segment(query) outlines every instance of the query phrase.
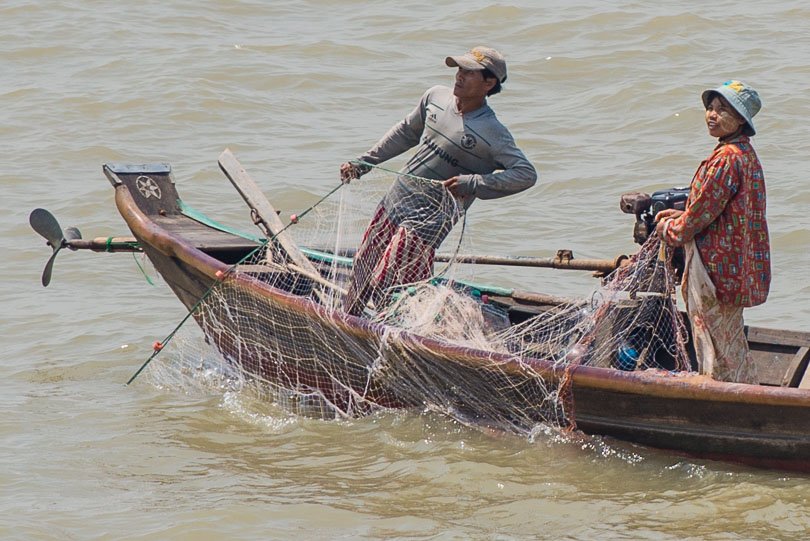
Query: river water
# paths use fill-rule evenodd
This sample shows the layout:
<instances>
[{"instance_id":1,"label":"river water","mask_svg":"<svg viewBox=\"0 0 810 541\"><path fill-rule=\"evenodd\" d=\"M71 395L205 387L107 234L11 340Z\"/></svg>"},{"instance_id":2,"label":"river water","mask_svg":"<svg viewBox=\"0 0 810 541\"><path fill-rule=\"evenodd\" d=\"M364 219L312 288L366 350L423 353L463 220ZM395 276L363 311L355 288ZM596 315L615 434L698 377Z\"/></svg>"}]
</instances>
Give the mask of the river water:
<instances>
[{"instance_id":1,"label":"river water","mask_svg":"<svg viewBox=\"0 0 810 541\"><path fill-rule=\"evenodd\" d=\"M170 162L184 200L221 221L250 226L244 204L215 166L220 151L229 146L280 209L302 210L336 185L338 164L361 153L414 106L426 87L453 82L442 58L482 43L501 49L509 61L509 81L490 103L541 173L538 186L513 198L475 203L466 230L476 253L549 257L559 248L572 249L576 257L607 258L633 251L632 218L618 211L620 193L684 185L714 144L703 124L699 92L734 77L757 87L764 103L754 141L766 171L775 281L768 303L745 312L748 323L801 330L810 329L810 234L808 169L810 149L810 7L799 1L650 2L513 0L508 2L214 1L0 1L0 130L3 245L9 265L2 284L0 398L0 537L7 539L804 539L810 526L809 478L691 459L610 440L542 435L533 441L481 433L439 416L400 412L341 422L296 417L243 393L144 376L129 387L123 384L185 314L165 284L126 254L59 253L50 287L42 289L39 277L50 251L27 224L29 211L42 206L89 237L129 234L113 206L113 191L100 170L103 162ZM591 276L566 271L488 268L483 277L494 283L559 294L586 294L597 285Z\"/></svg>"}]
</instances>

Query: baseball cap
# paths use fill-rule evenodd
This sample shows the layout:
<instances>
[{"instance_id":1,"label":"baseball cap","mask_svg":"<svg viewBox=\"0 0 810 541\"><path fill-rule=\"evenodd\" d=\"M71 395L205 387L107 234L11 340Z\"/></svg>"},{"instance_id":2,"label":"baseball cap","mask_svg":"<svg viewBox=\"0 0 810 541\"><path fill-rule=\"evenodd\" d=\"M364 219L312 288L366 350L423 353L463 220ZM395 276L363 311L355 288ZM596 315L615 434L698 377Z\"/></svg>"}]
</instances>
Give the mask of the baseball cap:
<instances>
[{"instance_id":1,"label":"baseball cap","mask_svg":"<svg viewBox=\"0 0 810 541\"><path fill-rule=\"evenodd\" d=\"M462 55L446 57L445 62L448 67L458 67L468 70L479 70L488 69L497 78L500 83L504 83L507 78L507 72L505 58L496 50L488 47L478 46Z\"/></svg>"}]
</instances>

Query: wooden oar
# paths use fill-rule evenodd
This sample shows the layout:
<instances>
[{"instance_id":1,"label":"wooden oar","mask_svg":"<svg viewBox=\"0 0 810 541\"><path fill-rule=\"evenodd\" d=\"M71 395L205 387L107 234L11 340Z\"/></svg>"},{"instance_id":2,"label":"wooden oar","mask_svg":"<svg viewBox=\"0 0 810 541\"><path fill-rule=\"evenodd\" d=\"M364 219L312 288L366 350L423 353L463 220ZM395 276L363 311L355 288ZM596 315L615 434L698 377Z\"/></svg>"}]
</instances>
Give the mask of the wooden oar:
<instances>
[{"instance_id":1,"label":"wooden oar","mask_svg":"<svg viewBox=\"0 0 810 541\"><path fill-rule=\"evenodd\" d=\"M319 272L308 258L302 253L292 237L288 234L275 209L255 182L227 147L221 154L218 161L220 168L246 202L255 215L257 223L266 235L274 240L276 245L280 246L290 263L292 268L304 271L307 276L320 276ZM326 302L326 295L316 288L315 292L322 301ZM330 284L330 287L336 288L335 284Z\"/></svg>"},{"instance_id":2,"label":"wooden oar","mask_svg":"<svg viewBox=\"0 0 810 541\"><path fill-rule=\"evenodd\" d=\"M279 218L275 209L265 196L257 184L238 161L227 147L221 154L218 162L221 170L231 182L248 205L255 214L265 234L273 239L283 250L288 258L300 267L312 273L317 273L316 269L300 250Z\"/></svg>"}]
</instances>

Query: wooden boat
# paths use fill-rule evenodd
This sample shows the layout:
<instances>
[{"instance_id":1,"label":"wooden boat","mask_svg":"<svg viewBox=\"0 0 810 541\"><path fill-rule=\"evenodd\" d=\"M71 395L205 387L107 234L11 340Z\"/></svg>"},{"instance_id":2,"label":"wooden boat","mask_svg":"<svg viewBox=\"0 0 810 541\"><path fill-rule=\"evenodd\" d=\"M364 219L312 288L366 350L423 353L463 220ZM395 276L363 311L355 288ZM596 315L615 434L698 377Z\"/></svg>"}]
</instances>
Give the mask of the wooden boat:
<instances>
[{"instance_id":1,"label":"wooden boat","mask_svg":"<svg viewBox=\"0 0 810 541\"><path fill-rule=\"evenodd\" d=\"M761 467L810 472L810 333L749 327L745 330L759 371L761 385L724 383L693 374L675 374L662 370L627 371L579 365L563 370L546 360L476 350L405 332L393 333L383 325L327 308L295 289L301 284L291 283L287 290L269 285L267 278L273 269L248 267L234 273L232 267L257 247L257 242L232 233L198 214L192 217L180 200L168 165L107 165L103 170L114 186L116 206L135 238L126 246L142 250L226 359L239 364L246 373L285 389L314 389L345 410L362 412L361 401L394 408L414 408L432 402L468 421L523 432L552 417L587 434L607 436L696 457L731 461ZM491 301L506 310L511 322L522 321L560 301L553 297L493 287L481 289ZM213 324L198 304L216 284L226 282L233 288L223 295L232 314L262 314L258 321L234 316L227 326ZM260 200L253 208L264 206L243 170L227 150L219 163L246 199ZM55 254L62 246L103 250L120 244L116 241L82 241L74 232L57 239L58 232L50 231ZM565 412L550 412L544 392L546 384L564 379L568 387ZM317 257L298 249L281 235L276 239L304 273L318 272ZM423 374L446 374L464 388L428 379ZM296 358L284 358L285 344L296 343ZM278 219L271 207L259 208L261 216ZM375 375L372 367L388 360L387 369ZM53 256L46 270L49 279ZM317 364L305 360L318 358Z\"/></svg>"}]
</instances>

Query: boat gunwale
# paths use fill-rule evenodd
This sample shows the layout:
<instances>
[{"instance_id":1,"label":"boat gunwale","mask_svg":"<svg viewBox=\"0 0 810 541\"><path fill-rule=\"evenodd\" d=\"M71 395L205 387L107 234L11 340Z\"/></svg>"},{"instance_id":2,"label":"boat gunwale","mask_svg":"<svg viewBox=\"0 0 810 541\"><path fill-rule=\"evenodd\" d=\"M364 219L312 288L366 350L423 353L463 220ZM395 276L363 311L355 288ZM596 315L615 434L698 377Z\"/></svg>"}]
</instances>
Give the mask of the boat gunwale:
<instances>
[{"instance_id":1,"label":"boat gunwale","mask_svg":"<svg viewBox=\"0 0 810 541\"><path fill-rule=\"evenodd\" d=\"M550 361L476 349L414 334L399 328L395 335L403 347L417 348L461 362L475 363L479 368L502 371L515 375L535 375L556 380L563 377L568 377L575 393L577 386L612 391L617 393L653 396L665 399L673 398L689 400L733 402L747 404L810 407L810 390L786 387L741 384L718 381L692 373L673 373L655 369L634 372L579 365L563 367L555 365ZM155 221L140 208L125 184L117 184L115 188L115 201L119 212L134 235L165 255L179 259L215 282L218 273L228 273L231 266L207 254L194 246L181 236L169 231ZM252 276L233 272L225 279L231 279L271 300L302 311L338 326L340 330L361 338L382 340L386 330L396 328L326 308L309 299L288 293Z\"/></svg>"}]
</instances>

